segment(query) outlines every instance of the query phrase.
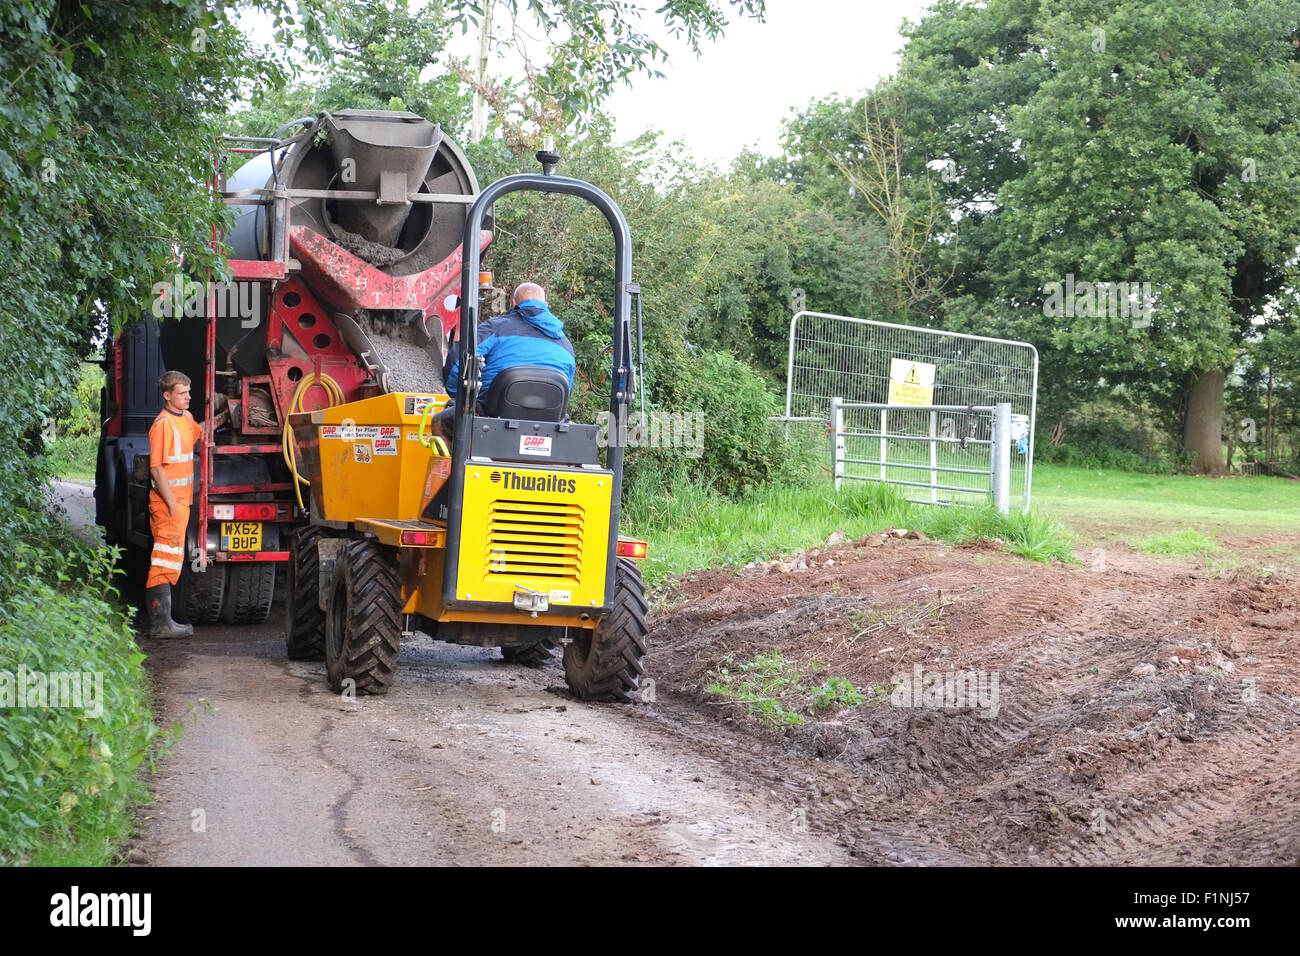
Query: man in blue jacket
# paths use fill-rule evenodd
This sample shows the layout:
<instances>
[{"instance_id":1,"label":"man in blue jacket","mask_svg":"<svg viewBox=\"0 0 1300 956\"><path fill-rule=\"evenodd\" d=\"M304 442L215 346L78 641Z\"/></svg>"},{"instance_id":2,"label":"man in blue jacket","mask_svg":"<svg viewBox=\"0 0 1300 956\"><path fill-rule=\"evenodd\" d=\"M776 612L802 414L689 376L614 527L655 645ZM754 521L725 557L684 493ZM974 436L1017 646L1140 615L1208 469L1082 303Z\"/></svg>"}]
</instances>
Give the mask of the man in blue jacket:
<instances>
[{"instance_id":1,"label":"man in blue jacket","mask_svg":"<svg viewBox=\"0 0 1300 956\"><path fill-rule=\"evenodd\" d=\"M537 366L555 369L566 375L572 392L576 367L573 347L565 335L563 324L547 307L545 292L537 283L525 282L516 287L512 300L513 306L510 312L479 322L477 352L484 360L478 404L480 412L485 406L493 381L500 372L515 366ZM454 401L458 387L459 362L458 358L450 367L445 386Z\"/></svg>"},{"instance_id":2,"label":"man in blue jacket","mask_svg":"<svg viewBox=\"0 0 1300 956\"><path fill-rule=\"evenodd\" d=\"M483 413L493 380L505 369L516 366L539 366L557 370L566 375L571 393L576 369L573 347L565 335L562 322L547 308L544 289L536 283L524 282L517 287L512 298L513 306L510 312L479 322L477 353L484 361L476 411ZM446 373L445 389L452 399L448 407L433 417L434 426L450 444L460 363L458 358ZM422 513L426 519L446 521L448 488L445 475Z\"/></svg>"}]
</instances>

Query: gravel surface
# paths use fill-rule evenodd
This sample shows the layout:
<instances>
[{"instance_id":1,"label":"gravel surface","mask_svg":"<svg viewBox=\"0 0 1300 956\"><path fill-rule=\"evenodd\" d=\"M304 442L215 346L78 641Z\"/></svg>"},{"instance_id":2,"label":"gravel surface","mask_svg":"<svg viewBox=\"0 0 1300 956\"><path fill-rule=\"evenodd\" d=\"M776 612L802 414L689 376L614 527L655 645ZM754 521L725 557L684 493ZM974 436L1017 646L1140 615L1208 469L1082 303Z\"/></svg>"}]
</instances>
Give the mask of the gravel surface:
<instances>
[{"instance_id":1,"label":"gravel surface","mask_svg":"<svg viewBox=\"0 0 1300 956\"><path fill-rule=\"evenodd\" d=\"M278 626L199 629L190 641L145 643L159 688L160 721L184 720L186 729L151 784L158 802L146 810L136 859L152 865L273 865L718 864L777 863L820 866L851 861L844 850L795 825L783 799L692 749L684 736L658 726L648 705L585 704L568 696L558 664L536 671L504 663L495 649L461 648L417 636L403 647L397 681L387 696L345 701L327 689L322 664L288 662Z\"/></svg>"}]
</instances>

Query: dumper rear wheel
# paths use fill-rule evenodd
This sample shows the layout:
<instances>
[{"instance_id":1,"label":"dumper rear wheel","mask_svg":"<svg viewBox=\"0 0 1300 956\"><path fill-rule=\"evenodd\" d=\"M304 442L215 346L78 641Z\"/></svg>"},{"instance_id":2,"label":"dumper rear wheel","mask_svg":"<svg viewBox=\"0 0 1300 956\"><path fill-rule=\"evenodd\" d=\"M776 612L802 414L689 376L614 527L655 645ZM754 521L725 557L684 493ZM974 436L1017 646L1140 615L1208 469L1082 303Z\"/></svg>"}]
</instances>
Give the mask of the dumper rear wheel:
<instances>
[{"instance_id":1,"label":"dumper rear wheel","mask_svg":"<svg viewBox=\"0 0 1300 956\"><path fill-rule=\"evenodd\" d=\"M566 681L571 691L580 699L630 702L638 689L640 677L644 674L643 659L646 652L646 604L642 579L638 567L630 560L619 558L615 575L615 592L612 609L594 631L571 628L568 635L574 639L564 649L564 665Z\"/></svg>"},{"instance_id":2,"label":"dumper rear wheel","mask_svg":"<svg viewBox=\"0 0 1300 956\"><path fill-rule=\"evenodd\" d=\"M320 556L317 544L322 531L315 526L305 526L297 530L291 539L287 573L289 593L286 603L285 627L287 655L292 660L320 660L324 655L324 632L325 614L319 607Z\"/></svg>"},{"instance_id":3,"label":"dumper rear wheel","mask_svg":"<svg viewBox=\"0 0 1300 956\"><path fill-rule=\"evenodd\" d=\"M502 646L502 657L508 663L534 668L545 666L554 660L553 652L556 647L555 639L563 635L564 627L547 628L547 636L533 644L525 646Z\"/></svg>"},{"instance_id":4,"label":"dumper rear wheel","mask_svg":"<svg viewBox=\"0 0 1300 956\"><path fill-rule=\"evenodd\" d=\"M336 692L344 692L350 679L357 694L385 694L394 680L400 650L402 607L397 556L395 551L372 540L354 540L347 543L341 552L333 574L325 630L324 652L329 685Z\"/></svg>"}]
</instances>

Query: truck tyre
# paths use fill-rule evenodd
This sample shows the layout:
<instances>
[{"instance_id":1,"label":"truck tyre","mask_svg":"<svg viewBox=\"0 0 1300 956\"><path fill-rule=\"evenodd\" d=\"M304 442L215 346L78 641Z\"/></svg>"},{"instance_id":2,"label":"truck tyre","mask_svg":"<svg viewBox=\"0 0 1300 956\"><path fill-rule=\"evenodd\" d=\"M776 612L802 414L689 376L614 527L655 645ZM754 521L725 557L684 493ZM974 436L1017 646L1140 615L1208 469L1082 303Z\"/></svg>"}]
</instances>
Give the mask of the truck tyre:
<instances>
[{"instance_id":1,"label":"truck tyre","mask_svg":"<svg viewBox=\"0 0 1300 956\"><path fill-rule=\"evenodd\" d=\"M265 623L269 617L274 594L276 564L271 562L232 562L228 572L224 603L222 608L221 621L230 625L259 625Z\"/></svg>"},{"instance_id":2,"label":"truck tyre","mask_svg":"<svg viewBox=\"0 0 1300 956\"><path fill-rule=\"evenodd\" d=\"M225 562L211 561L204 572L195 572L187 559L182 570L176 593L176 620L196 625L210 625L218 623L221 615L227 582L227 568Z\"/></svg>"},{"instance_id":3,"label":"truck tyre","mask_svg":"<svg viewBox=\"0 0 1300 956\"><path fill-rule=\"evenodd\" d=\"M287 572L289 593L286 602L285 632L288 658L292 660L321 660L324 656L324 627L325 615L319 606L320 559L317 544L322 531L315 526L305 526L297 530L291 537Z\"/></svg>"},{"instance_id":4,"label":"truck tyre","mask_svg":"<svg viewBox=\"0 0 1300 956\"><path fill-rule=\"evenodd\" d=\"M143 600L143 592L149 568L150 551L128 543L119 545L119 550L111 580L125 599L132 604L141 604Z\"/></svg>"},{"instance_id":5,"label":"truck tyre","mask_svg":"<svg viewBox=\"0 0 1300 956\"><path fill-rule=\"evenodd\" d=\"M638 567L629 559L618 559L615 575L615 593L611 611L593 631L570 629L569 636L574 638L565 648L563 659L566 681L571 691L580 699L625 702L630 702L638 689L640 676L644 675L643 658L646 652L646 604L641 576Z\"/></svg>"},{"instance_id":6,"label":"truck tyre","mask_svg":"<svg viewBox=\"0 0 1300 956\"><path fill-rule=\"evenodd\" d=\"M354 540L347 543L340 555L332 578L328 611L325 620L325 660L329 686L336 692L345 692L345 681L352 680L356 694L385 694L392 684L400 651L402 604L396 552L371 540Z\"/></svg>"}]
</instances>

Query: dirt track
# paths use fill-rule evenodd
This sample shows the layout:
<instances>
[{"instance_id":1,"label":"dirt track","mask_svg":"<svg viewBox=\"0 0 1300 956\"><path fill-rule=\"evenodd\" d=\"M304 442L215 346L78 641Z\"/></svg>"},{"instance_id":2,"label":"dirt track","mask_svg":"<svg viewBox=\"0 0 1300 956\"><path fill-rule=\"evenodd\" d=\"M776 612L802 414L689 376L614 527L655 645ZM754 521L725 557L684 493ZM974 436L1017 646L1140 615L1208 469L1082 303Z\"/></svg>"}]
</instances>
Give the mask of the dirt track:
<instances>
[{"instance_id":1,"label":"dirt track","mask_svg":"<svg viewBox=\"0 0 1300 956\"><path fill-rule=\"evenodd\" d=\"M568 697L558 664L535 672L500 662L495 651L451 647L419 636L403 650L399 680L387 697L345 702L327 692L321 664L287 662L278 628L203 629L189 642L146 644L159 685L160 717L179 720L203 697L218 710L197 709L159 776L135 859L153 864L832 863L1300 863L1300 691L1295 662L1300 624L1295 583L1241 571L1215 578L1186 564L1111 551L1107 569L1035 565L1000 552L892 539L881 548L845 546L811 557L806 571L714 570L683 581L677 608L654 617L650 663L657 700L628 707L583 704ZM869 702L784 734L766 729L732 703L699 689L727 654L743 657L774 647L868 688L920 663L924 669L998 671L1001 680L998 716Z\"/></svg>"},{"instance_id":2,"label":"dirt track","mask_svg":"<svg viewBox=\"0 0 1300 956\"><path fill-rule=\"evenodd\" d=\"M199 707L154 785L159 801L148 813L141 851L150 864L388 864L781 863L822 865L850 859L841 848L791 827L784 801L747 784L685 746L676 732L659 726L643 709L581 704L567 696L558 666L535 672L501 662L496 651L452 647L420 637L404 648L398 680L387 697L346 702L327 691L322 665L288 662L278 628L201 629L192 642L148 646L159 683L161 708L168 720L183 717L192 702L205 697L218 712ZM195 810L202 810L203 833L194 831Z\"/></svg>"},{"instance_id":3,"label":"dirt track","mask_svg":"<svg viewBox=\"0 0 1300 956\"><path fill-rule=\"evenodd\" d=\"M720 569L688 576L669 597L674 609L653 616L649 664L656 700L627 707L582 704L568 697L558 664L536 671L502 663L494 651L453 647L419 636L404 648L397 683L388 697L343 701L326 691L322 664L288 662L279 628L202 628L189 642L142 642L156 679L158 720L184 720L187 727L152 783L158 802L144 812L132 861L160 864L792 863L1300 864L1300 584L1256 565L1216 575L1190 560L1156 559L1121 548L1083 549L1076 567L1036 565L994 549L890 539L852 543L807 556L805 568ZM979 670L1000 676L997 716L972 708L897 707L880 698L783 732L765 729L738 704L701 689L726 657L741 661L775 647L818 679L837 675L886 696L896 673ZM84 534L91 500L81 483L60 483L54 492Z\"/></svg>"}]
</instances>

